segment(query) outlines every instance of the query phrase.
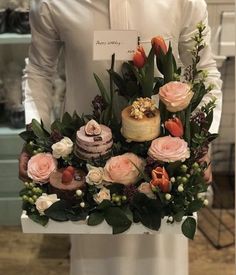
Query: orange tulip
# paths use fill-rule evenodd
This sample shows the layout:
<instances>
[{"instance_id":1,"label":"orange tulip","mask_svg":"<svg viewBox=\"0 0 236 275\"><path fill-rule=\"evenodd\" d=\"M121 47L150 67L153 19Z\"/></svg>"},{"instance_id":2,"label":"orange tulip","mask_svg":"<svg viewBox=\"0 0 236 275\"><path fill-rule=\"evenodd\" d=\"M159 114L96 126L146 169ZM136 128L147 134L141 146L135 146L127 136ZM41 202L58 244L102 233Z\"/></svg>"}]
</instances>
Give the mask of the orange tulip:
<instances>
[{"instance_id":1,"label":"orange tulip","mask_svg":"<svg viewBox=\"0 0 236 275\"><path fill-rule=\"evenodd\" d=\"M168 119L164 124L166 129L169 131L172 136L177 137L181 137L183 136L184 128L183 130L183 125L180 119L176 117L174 118Z\"/></svg>"},{"instance_id":2,"label":"orange tulip","mask_svg":"<svg viewBox=\"0 0 236 275\"><path fill-rule=\"evenodd\" d=\"M147 57L144 50L142 46L139 46L135 53L133 57L133 61L134 65L138 68L142 68L144 66L147 59Z\"/></svg>"},{"instance_id":3,"label":"orange tulip","mask_svg":"<svg viewBox=\"0 0 236 275\"><path fill-rule=\"evenodd\" d=\"M152 171L152 179L150 183L151 186L155 188L156 187L158 186L160 188L162 192L166 193L170 191L170 181L169 176L164 167L157 167L153 170Z\"/></svg>"},{"instance_id":4,"label":"orange tulip","mask_svg":"<svg viewBox=\"0 0 236 275\"><path fill-rule=\"evenodd\" d=\"M153 38L152 37L151 44L154 46L156 55L158 56L160 54L160 50L162 50L163 53L166 54L168 50L167 47L167 46L163 38L164 37L158 36L157 36Z\"/></svg>"}]
</instances>

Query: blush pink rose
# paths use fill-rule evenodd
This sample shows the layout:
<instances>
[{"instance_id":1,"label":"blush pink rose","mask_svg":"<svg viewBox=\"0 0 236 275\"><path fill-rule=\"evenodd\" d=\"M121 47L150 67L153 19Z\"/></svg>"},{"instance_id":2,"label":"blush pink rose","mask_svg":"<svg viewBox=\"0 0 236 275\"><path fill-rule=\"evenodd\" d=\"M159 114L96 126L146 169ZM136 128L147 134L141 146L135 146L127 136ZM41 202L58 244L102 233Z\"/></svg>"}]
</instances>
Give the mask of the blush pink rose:
<instances>
[{"instance_id":1,"label":"blush pink rose","mask_svg":"<svg viewBox=\"0 0 236 275\"><path fill-rule=\"evenodd\" d=\"M193 96L193 93L191 89L191 86L186 83L179 82L175 81L166 84L160 88L159 95L160 99L165 105L168 111L172 112L176 112L181 111L188 107L189 104Z\"/></svg>"},{"instance_id":2,"label":"blush pink rose","mask_svg":"<svg viewBox=\"0 0 236 275\"><path fill-rule=\"evenodd\" d=\"M190 150L189 150L187 142L182 139L178 137L164 136L166 137L160 137L152 141L151 145L148 151L148 155L154 159L157 160L165 162L185 161L186 159L190 157Z\"/></svg>"},{"instance_id":3,"label":"blush pink rose","mask_svg":"<svg viewBox=\"0 0 236 275\"><path fill-rule=\"evenodd\" d=\"M144 164L143 160L136 155L132 153L125 153L125 154L113 157L108 160L104 168L104 180L108 182L113 182L120 183L126 185L128 185L136 183L139 177L139 171L144 169Z\"/></svg>"},{"instance_id":4,"label":"blush pink rose","mask_svg":"<svg viewBox=\"0 0 236 275\"><path fill-rule=\"evenodd\" d=\"M49 153L40 153L30 158L28 165L27 172L29 177L35 182L45 183L48 182L49 178L51 173L57 169L57 162L55 158Z\"/></svg>"}]
</instances>

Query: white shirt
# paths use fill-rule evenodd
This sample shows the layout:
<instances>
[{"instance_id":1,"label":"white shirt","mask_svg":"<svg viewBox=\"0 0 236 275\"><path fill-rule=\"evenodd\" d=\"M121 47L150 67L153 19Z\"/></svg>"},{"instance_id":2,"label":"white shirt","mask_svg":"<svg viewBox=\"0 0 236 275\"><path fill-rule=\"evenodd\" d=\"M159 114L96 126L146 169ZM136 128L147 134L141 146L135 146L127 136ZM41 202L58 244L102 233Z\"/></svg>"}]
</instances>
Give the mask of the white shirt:
<instances>
[{"instance_id":1,"label":"white shirt","mask_svg":"<svg viewBox=\"0 0 236 275\"><path fill-rule=\"evenodd\" d=\"M167 42L171 40L177 63L187 65L191 63L191 55L188 50L192 48L191 38L196 30L196 25L202 20L208 27L206 4L204 0L95 0L70 0L66 1L58 0L33 0L30 16L32 32L32 41L29 53L29 63L26 68L24 78L26 124L30 123L33 117L38 120L42 119L46 125L50 125L50 112L52 108L52 84L60 51L63 47L65 51L66 85L65 110L72 114L75 110L80 114L91 112L91 100L99 91L93 77L94 72L104 79L108 78L106 71L110 66L110 62L92 61L93 49L93 31L111 29L134 29L138 31L143 45L147 52L149 51L151 38L161 34ZM219 127L222 101L220 75L213 60L209 44L210 38L210 30L207 26L206 37L207 46L203 51L199 69L209 70L209 82L215 84L215 89L211 92L217 99L217 107L214 112L214 121L211 128L211 132L217 132ZM202 103L207 102L210 97L209 93Z\"/></svg>"}]
</instances>

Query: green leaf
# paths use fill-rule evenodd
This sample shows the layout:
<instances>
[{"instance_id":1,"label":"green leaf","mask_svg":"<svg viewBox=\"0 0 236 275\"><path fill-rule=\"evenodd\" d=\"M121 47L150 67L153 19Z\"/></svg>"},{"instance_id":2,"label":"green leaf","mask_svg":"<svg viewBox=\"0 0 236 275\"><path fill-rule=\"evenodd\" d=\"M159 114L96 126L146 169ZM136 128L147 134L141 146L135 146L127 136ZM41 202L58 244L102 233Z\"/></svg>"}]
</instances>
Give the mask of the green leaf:
<instances>
[{"instance_id":1,"label":"green leaf","mask_svg":"<svg viewBox=\"0 0 236 275\"><path fill-rule=\"evenodd\" d=\"M121 209L117 207L111 207L105 210L105 219L108 224L113 227L113 234L117 234L122 233L128 229L129 229L132 223Z\"/></svg>"},{"instance_id":2,"label":"green leaf","mask_svg":"<svg viewBox=\"0 0 236 275\"><path fill-rule=\"evenodd\" d=\"M67 205L65 201L59 200L61 201L56 202L53 204L46 210L44 212L48 217L56 221L60 221L60 222L64 221L68 221L70 219L67 216L67 210L66 212L67 206Z\"/></svg>"},{"instance_id":3,"label":"green leaf","mask_svg":"<svg viewBox=\"0 0 236 275\"><path fill-rule=\"evenodd\" d=\"M40 138L44 139L48 137L48 136L47 132L43 129L42 125L35 119L33 119L32 122L31 126L32 130L37 137Z\"/></svg>"},{"instance_id":4,"label":"green leaf","mask_svg":"<svg viewBox=\"0 0 236 275\"><path fill-rule=\"evenodd\" d=\"M168 174L170 177L174 176L176 171L178 171L180 167L182 164L182 162L181 161L178 161L174 162L167 164L166 169L168 173Z\"/></svg>"},{"instance_id":5,"label":"green leaf","mask_svg":"<svg viewBox=\"0 0 236 275\"><path fill-rule=\"evenodd\" d=\"M173 217L176 222L181 222L184 215L185 214L184 211L180 211L173 216Z\"/></svg>"},{"instance_id":6,"label":"green leaf","mask_svg":"<svg viewBox=\"0 0 236 275\"><path fill-rule=\"evenodd\" d=\"M191 214L199 210L203 207L203 201L199 199L192 201L188 206L187 211L190 215Z\"/></svg>"},{"instance_id":7,"label":"green leaf","mask_svg":"<svg viewBox=\"0 0 236 275\"><path fill-rule=\"evenodd\" d=\"M110 126L111 122L111 106L108 106L102 113L101 115L100 122L101 123L107 126Z\"/></svg>"},{"instance_id":8,"label":"green leaf","mask_svg":"<svg viewBox=\"0 0 236 275\"><path fill-rule=\"evenodd\" d=\"M113 205L111 203L109 200L103 200L102 203L100 203L97 207L98 210L105 210Z\"/></svg>"},{"instance_id":9,"label":"green leaf","mask_svg":"<svg viewBox=\"0 0 236 275\"><path fill-rule=\"evenodd\" d=\"M191 105L191 112L193 112L195 110L202 100L204 96L207 92L207 91L203 82L199 82L201 83L197 83L193 86L194 96L192 98L191 103L190 101Z\"/></svg>"},{"instance_id":10,"label":"green leaf","mask_svg":"<svg viewBox=\"0 0 236 275\"><path fill-rule=\"evenodd\" d=\"M185 221L183 223L181 229L182 227L182 231L184 235L188 238L192 240L194 239L194 237L196 230L196 225L197 227L196 220L192 217L187 217Z\"/></svg>"},{"instance_id":11,"label":"green leaf","mask_svg":"<svg viewBox=\"0 0 236 275\"><path fill-rule=\"evenodd\" d=\"M152 48L147 59L147 61L144 68L145 68L145 74L141 83L143 97L147 97L151 98L152 94L153 96L154 80L154 57L155 53L154 48L153 46Z\"/></svg>"},{"instance_id":12,"label":"green leaf","mask_svg":"<svg viewBox=\"0 0 236 275\"><path fill-rule=\"evenodd\" d=\"M88 225L93 226L97 225L103 222L104 220L104 214L103 212L99 212L97 211L89 215L88 222L87 221Z\"/></svg>"},{"instance_id":13,"label":"green leaf","mask_svg":"<svg viewBox=\"0 0 236 275\"><path fill-rule=\"evenodd\" d=\"M158 231L160 227L161 223L162 211L162 205L160 200L157 196L157 199L152 199L148 198L145 194L139 193L134 196L133 200L132 205L134 216L135 221L140 220L143 225L153 230L154 230Z\"/></svg>"},{"instance_id":14,"label":"green leaf","mask_svg":"<svg viewBox=\"0 0 236 275\"><path fill-rule=\"evenodd\" d=\"M65 112L62 118L62 123L64 127L68 127L73 121L72 117L71 116L68 112Z\"/></svg>"},{"instance_id":15,"label":"green leaf","mask_svg":"<svg viewBox=\"0 0 236 275\"><path fill-rule=\"evenodd\" d=\"M160 77L156 77L155 80L155 85L153 90L155 95L156 94L158 93L160 88L164 85L164 78Z\"/></svg>"},{"instance_id":16,"label":"green leaf","mask_svg":"<svg viewBox=\"0 0 236 275\"><path fill-rule=\"evenodd\" d=\"M94 77L98 86L99 89L102 97L106 104L109 104L111 100L109 94L106 89L103 83L100 78L99 78L97 74L94 73Z\"/></svg>"},{"instance_id":17,"label":"green leaf","mask_svg":"<svg viewBox=\"0 0 236 275\"><path fill-rule=\"evenodd\" d=\"M47 216L34 213L35 214L28 214L28 217L35 222L41 224L42 226L46 226L49 220L49 218Z\"/></svg>"},{"instance_id":18,"label":"green leaf","mask_svg":"<svg viewBox=\"0 0 236 275\"><path fill-rule=\"evenodd\" d=\"M119 74L114 71L110 69L108 70L107 70L110 76L119 90L119 93L124 96L126 93L126 87L125 82Z\"/></svg>"},{"instance_id":19,"label":"green leaf","mask_svg":"<svg viewBox=\"0 0 236 275\"><path fill-rule=\"evenodd\" d=\"M52 131L55 130L61 131L62 130L62 126L60 121L61 120L57 119L51 124L51 129Z\"/></svg>"},{"instance_id":20,"label":"green leaf","mask_svg":"<svg viewBox=\"0 0 236 275\"><path fill-rule=\"evenodd\" d=\"M28 142L35 139L36 138L35 134L31 131L24 131L20 133L19 136L24 140L27 142Z\"/></svg>"}]
</instances>

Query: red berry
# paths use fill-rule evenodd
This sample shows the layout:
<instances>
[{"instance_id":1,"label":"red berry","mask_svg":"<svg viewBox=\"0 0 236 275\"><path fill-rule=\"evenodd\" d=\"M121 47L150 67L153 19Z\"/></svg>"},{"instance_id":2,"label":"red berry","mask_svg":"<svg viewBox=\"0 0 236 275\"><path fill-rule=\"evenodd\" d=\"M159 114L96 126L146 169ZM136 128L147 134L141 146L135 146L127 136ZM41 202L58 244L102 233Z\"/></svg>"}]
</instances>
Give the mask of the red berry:
<instances>
[{"instance_id":1,"label":"red berry","mask_svg":"<svg viewBox=\"0 0 236 275\"><path fill-rule=\"evenodd\" d=\"M74 176L69 172L71 171L65 170L64 170L62 174L62 183L66 184L70 183L73 179Z\"/></svg>"},{"instance_id":2,"label":"red berry","mask_svg":"<svg viewBox=\"0 0 236 275\"><path fill-rule=\"evenodd\" d=\"M66 171L69 171L74 177L75 172L75 168L71 166L68 166L66 169Z\"/></svg>"}]
</instances>

